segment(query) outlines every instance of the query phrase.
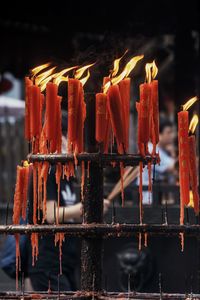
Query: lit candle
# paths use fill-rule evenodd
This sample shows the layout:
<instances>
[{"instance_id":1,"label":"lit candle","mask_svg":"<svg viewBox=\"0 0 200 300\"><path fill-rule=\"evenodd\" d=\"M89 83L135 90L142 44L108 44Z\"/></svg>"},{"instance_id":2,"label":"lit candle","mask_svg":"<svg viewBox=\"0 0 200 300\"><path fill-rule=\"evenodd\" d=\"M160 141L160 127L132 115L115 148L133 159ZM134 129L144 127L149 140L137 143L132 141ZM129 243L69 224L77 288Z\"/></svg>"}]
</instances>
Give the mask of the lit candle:
<instances>
[{"instance_id":1,"label":"lit candle","mask_svg":"<svg viewBox=\"0 0 200 300\"><path fill-rule=\"evenodd\" d=\"M31 140L30 125L30 91L29 87L33 85L33 84L32 80L27 77L25 77L25 140L26 138L29 142Z\"/></svg>"},{"instance_id":2,"label":"lit candle","mask_svg":"<svg viewBox=\"0 0 200 300\"><path fill-rule=\"evenodd\" d=\"M47 139L50 144L50 151L56 149L51 149L51 144L54 144L57 135L56 128L56 122L58 111L57 107L58 99L58 87L55 83L49 82L46 86L46 137Z\"/></svg>"},{"instance_id":3,"label":"lit candle","mask_svg":"<svg viewBox=\"0 0 200 300\"><path fill-rule=\"evenodd\" d=\"M117 85L111 85L108 91L108 108L112 126L113 131L116 138L118 148L118 152L120 153L124 153L124 150L123 146L125 145L124 134L124 126L122 112L122 103L121 96L119 90L119 86Z\"/></svg>"},{"instance_id":4,"label":"lit candle","mask_svg":"<svg viewBox=\"0 0 200 300\"><path fill-rule=\"evenodd\" d=\"M130 78L126 78L119 82L119 86L122 103L123 113L123 119L125 123L124 130L125 130L124 134L125 144L125 151L128 152L129 144L129 131L130 113L130 82L131 84Z\"/></svg>"},{"instance_id":5,"label":"lit candle","mask_svg":"<svg viewBox=\"0 0 200 300\"><path fill-rule=\"evenodd\" d=\"M196 142L194 133L196 126L198 123L198 116L196 115L194 115L190 123L189 130L189 132L193 133L189 137L189 166L190 182L192 191L193 199L193 205L195 213L197 216L199 213L199 197L198 188L197 177L198 179L197 173L196 156L197 158L196 151Z\"/></svg>"},{"instance_id":6,"label":"lit candle","mask_svg":"<svg viewBox=\"0 0 200 300\"><path fill-rule=\"evenodd\" d=\"M74 151L75 144L77 137L77 124L78 124L77 120L77 116L79 104L79 93L80 83L78 79L72 79L70 78L68 82L68 152L71 153Z\"/></svg>"},{"instance_id":7,"label":"lit candle","mask_svg":"<svg viewBox=\"0 0 200 300\"><path fill-rule=\"evenodd\" d=\"M183 107L183 111L179 112L178 115L178 138L179 160L179 171L180 193L180 225L184 224L184 206L189 204L189 156L189 138L188 134L189 126L189 115L187 110L195 101L196 103L197 98L195 97L186 102L186 103Z\"/></svg>"},{"instance_id":8,"label":"lit candle","mask_svg":"<svg viewBox=\"0 0 200 300\"><path fill-rule=\"evenodd\" d=\"M156 153L156 145L158 144L159 140L159 111L158 92L158 80L154 80L150 83L151 89L151 98L150 103L151 107L151 111L150 128L150 136L153 146L153 150L152 154L155 155Z\"/></svg>"},{"instance_id":9,"label":"lit candle","mask_svg":"<svg viewBox=\"0 0 200 300\"><path fill-rule=\"evenodd\" d=\"M107 95L103 93L97 93L96 96L96 139L98 143L103 143L105 140L106 131L107 119Z\"/></svg>"}]
</instances>

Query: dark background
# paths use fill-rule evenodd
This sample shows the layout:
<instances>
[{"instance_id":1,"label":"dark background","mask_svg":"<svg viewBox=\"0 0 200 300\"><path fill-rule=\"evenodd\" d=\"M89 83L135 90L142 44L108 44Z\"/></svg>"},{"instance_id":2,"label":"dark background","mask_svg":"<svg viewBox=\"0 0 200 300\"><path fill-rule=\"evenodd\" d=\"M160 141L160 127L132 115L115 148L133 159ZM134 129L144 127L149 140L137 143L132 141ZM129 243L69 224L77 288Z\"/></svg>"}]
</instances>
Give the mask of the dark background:
<instances>
[{"instance_id":1,"label":"dark background","mask_svg":"<svg viewBox=\"0 0 200 300\"><path fill-rule=\"evenodd\" d=\"M97 61L96 69L100 72L99 77L107 75L114 59L121 54L128 48L131 55L144 53L145 57L144 63L155 58L158 65L163 72L159 79L165 78L164 90L173 89L173 97L178 104L197 93L199 61L198 57L199 43L199 0L183 1L147 1L142 0L138 1L51 1L13 2L5 1L0 13L0 35L1 39L0 54L0 73L10 71L17 77L22 78L32 67L51 60L59 64L66 63L70 65L74 63L82 64L93 61ZM173 52L173 67L167 60ZM170 36L173 41L170 43L166 41Z\"/></svg>"}]
</instances>

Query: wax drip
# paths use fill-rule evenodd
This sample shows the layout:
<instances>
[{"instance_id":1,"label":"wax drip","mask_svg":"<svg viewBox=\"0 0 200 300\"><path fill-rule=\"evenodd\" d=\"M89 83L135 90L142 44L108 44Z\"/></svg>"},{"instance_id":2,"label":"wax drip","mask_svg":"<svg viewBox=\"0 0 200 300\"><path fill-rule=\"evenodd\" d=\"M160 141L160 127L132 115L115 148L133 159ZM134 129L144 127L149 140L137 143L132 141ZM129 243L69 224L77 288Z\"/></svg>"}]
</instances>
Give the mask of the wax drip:
<instances>
[{"instance_id":1,"label":"wax drip","mask_svg":"<svg viewBox=\"0 0 200 300\"><path fill-rule=\"evenodd\" d=\"M144 223L143 222L143 207L142 203L143 201L143 191L142 187L143 183L142 178L143 167L143 163L141 161L139 164L140 171L139 178L139 202L140 218L140 224Z\"/></svg>"},{"instance_id":2,"label":"wax drip","mask_svg":"<svg viewBox=\"0 0 200 300\"><path fill-rule=\"evenodd\" d=\"M61 163L57 163L56 168L56 176L57 192L57 217L56 220L58 225L59 223L59 215L60 199L60 184L62 173L62 165Z\"/></svg>"},{"instance_id":3,"label":"wax drip","mask_svg":"<svg viewBox=\"0 0 200 300\"><path fill-rule=\"evenodd\" d=\"M152 189L152 184L151 169L151 162L148 162L147 166L148 168L148 179L149 183L148 181L148 186L149 200L149 204L150 204Z\"/></svg>"},{"instance_id":4,"label":"wax drip","mask_svg":"<svg viewBox=\"0 0 200 300\"><path fill-rule=\"evenodd\" d=\"M88 161L87 166L87 177L89 180L90 174L90 165L91 161Z\"/></svg>"},{"instance_id":5,"label":"wax drip","mask_svg":"<svg viewBox=\"0 0 200 300\"><path fill-rule=\"evenodd\" d=\"M138 248L139 251L141 251L142 238L142 234L140 231L139 235Z\"/></svg>"},{"instance_id":6,"label":"wax drip","mask_svg":"<svg viewBox=\"0 0 200 300\"><path fill-rule=\"evenodd\" d=\"M184 233L180 233L181 245L181 250L183 253L184 249Z\"/></svg>"},{"instance_id":7,"label":"wax drip","mask_svg":"<svg viewBox=\"0 0 200 300\"><path fill-rule=\"evenodd\" d=\"M20 236L19 234L15 234L16 250L16 290L18 290L18 284L19 276L19 272L21 268L20 263L20 248L19 244Z\"/></svg>"},{"instance_id":8,"label":"wax drip","mask_svg":"<svg viewBox=\"0 0 200 300\"><path fill-rule=\"evenodd\" d=\"M33 223L36 224L37 224L37 163L33 163Z\"/></svg>"},{"instance_id":9,"label":"wax drip","mask_svg":"<svg viewBox=\"0 0 200 300\"><path fill-rule=\"evenodd\" d=\"M81 201L85 200L84 199L84 190L85 176L85 164L83 160L81 163Z\"/></svg>"},{"instance_id":10,"label":"wax drip","mask_svg":"<svg viewBox=\"0 0 200 300\"><path fill-rule=\"evenodd\" d=\"M123 162L120 162L120 175L121 189L121 194L122 202L122 206L123 208L125 203L124 198L124 183L123 179L124 173L124 167Z\"/></svg>"},{"instance_id":11,"label":"wax drip","mask_svg":"<svg viewBox=\"0 0 200 300\"><path fill-rule=\"evenodd\" d=\"M56 233L55 236L55 241L54 239L55 245L55 247L58 242L59 242L59 257L60 271L60 275L62 275L62 245L65 240L65 234L63 233Z\"/></svg>"},{"instance_id":12,"label":"wax drip","mask_svg":"<svg viewBox=\"0 0 200 300\"><path fill-rule=\"evenodd\" d=\"M147 247L148 245L148 233L146 231L144 234L144 246Z\"/></svg>"},{"instance_id":13,"label":"wax drip","mask_svg":"<svg viewBox=\"0 0 200 300\"><path fill-rule=\"evenodd\" d=\"M48 175L49 169L49 164L48 162L44 162L42 168L41 176L43 179L43 218L42 223L44 223L46 218L47 207L46 202L47 204L47 187L46 189Z\"/></svg>"},{"instance_id":14,"label":"wax drip","mask_svg":"<svg viewBox=\"0 0 200 300\"><path fill-rule=\"evenodd\" d=\"M37 261L39 251L38 248L38 233L33 233L31 234L31 238L32 254L32 266L36 265L35 264L36 259Z\"/></svg>"}]
</instances>

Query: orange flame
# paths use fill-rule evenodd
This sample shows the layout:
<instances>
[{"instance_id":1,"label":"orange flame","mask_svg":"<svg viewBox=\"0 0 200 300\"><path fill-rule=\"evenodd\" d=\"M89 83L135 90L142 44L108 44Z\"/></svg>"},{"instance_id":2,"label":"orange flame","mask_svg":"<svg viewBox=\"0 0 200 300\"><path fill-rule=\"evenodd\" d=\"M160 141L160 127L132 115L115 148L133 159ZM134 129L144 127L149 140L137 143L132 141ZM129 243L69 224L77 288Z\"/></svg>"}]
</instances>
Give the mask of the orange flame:
<instances>
[{"instance_id":1,"label":"orange flame","mask_svg":"<svg viewBox=\"0 0 200 300\"><path fill-rule=\"evenodd\" d=\"M36 67L31 70L31 74L34 76L40 72L41 70L45 69L50 66L51 63L47 63Z\"/></svg>"},{"instance_id":2,"label":"orange flame","mask_svg":"<svg viewBox=\"0 0 200 300\"><path fill-rule=\"evenodd\" d=\"M50 78L49 80L51 80L52 76L51 76L51 79L50 76L51 75L52 75L53 71L57 68L56 67L52 67L52 68L38 75L35 79L35 84L39 86L42 82L43 81L47 79L48 78Z\"/></svg>"},{"instance_id":3,"label":"orange flame","mask_svg":"<svg viewBox=\"0 0 200 300\"><path fill-rule=\"evenodd\" d=\"M92 63L92 64L87 65L78 69L77 71L76 69L75 76L76 79L80 79L81 77L87 69L94 65L96 63Z\"/></svg>"},{"instance_id":4,"label":"orange flame","mask_svg":"<svg viewBox=\"0 0 200 300\"><path fill-rule=\"evenodd\" d=\"M187 101L182 107L184 111L188 110L198 99L196 95L195 97L192 98Z\"/></svg>"},{"instance_id":5,"label":"orange flame","mask_svg":"<svg viewBox=\"0 0 200 300\"><path fill-rule=\"evenodd\" d=\"M112 85L115 85L119 83L119 82L129 75L136 65L138 61L142 59L145 56L143 55L139 55L141 56L136 56L131 59L126 65L124 69L121 74L113 78L108 82L104 85L103 90L104 93L108 93L107 92L112 83Z\"/></svg>"},{"instance_id":6,"label":"orange flame","mask_svg":"<svg viewBox=\"0 0 200 300\"><path fill-rule=\"evenodd\" d=\"M80 81L82 84L83 87L89 78L90 76L90 72L88 68L87 75L81 79L80 80Z\"/></svg>"},{"instance_id":7,"label":"orange flame","mask_svg":"<svg viewBox=\"0 0 200 300\"><path fill-rule=\"evenodd\" d=\"M194 133L195 130L198 123L199 119L197 114L194 114L190 122L189 128L189 132Z\"/></svg>"},{"instance_id":8,"label":"orange flame","mask_svg":"<svg viewBox=\"0 0 200 300\"><path fill-rule=\"evenodd\" d=\"M51 75L47 77L42 80L42 82L40 82L39 88L40 86L40 91L43 92L46 88L47 83L52 80L53 76L54 75Z\"/></svg>"},{"instance_id":9,"label":"orange flame","mask_svg":"<svg viewBox=\"0 0 200 300\"><path fill-rule=\"evenodd\" d=\"M112 77L116 76L119 70L119 64L121 60L126 54L128 52L128 48L120 58L114 60L114 64L113 69L111 72L111 77Z\"/></svg>"},{"instance_id":10,"label":"orange flame","mask_svg":"<svg viewBox=\"0 0 200 300\"><path fill-rule=\"evenodd\" d=\"M158 69L155 63L155 59L152 63L147 63L145 67L146 75L146 80L148 83L152 83L151 82L156 76L158 72Z\"/></svg>"},{"instance_id":11,"label":"orange flame","mask_svg":"<svg viewBox=\"0 0 200 300\"><path fill-rule=\"evenodd\" d=\"M28 167L29 165L28 161L26 160L24 161L23 162L23 167Z\"/></svg>"},{"instance_id":12,"label":"orange flame","mask_svg":"<svg viewBox=\"0 0 200 300\"><path fill-rule=\"evenodd\" d=\"M63 81L68 81L68 76L62 76L65 74L74 69L78 67L79 66L72 66L74 67L70 67L63 70L59 72L54 74L53 76L54 80L54 83L59 86L59 84Z\"/></svg>"}]
</instances>

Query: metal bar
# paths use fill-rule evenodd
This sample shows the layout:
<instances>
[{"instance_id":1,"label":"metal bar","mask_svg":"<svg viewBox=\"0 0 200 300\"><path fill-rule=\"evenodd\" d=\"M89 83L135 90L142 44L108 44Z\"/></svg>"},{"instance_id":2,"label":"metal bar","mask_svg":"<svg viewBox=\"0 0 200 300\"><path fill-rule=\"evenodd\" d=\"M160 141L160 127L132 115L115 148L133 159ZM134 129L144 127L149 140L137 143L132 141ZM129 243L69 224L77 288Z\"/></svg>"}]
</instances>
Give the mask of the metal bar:
<instances>
[{"instance_id":1,"label":"metal bar","mask_svg":"<svg viewBox=\"0 0 200 300\"><path fill-rule=\"evenodd\" d=\"M142 300L148 299L146 300L158 299L160 300L160 293L149 293L127 292L99 292L87 291L89 292L83 291L77 291L75 292L61 292L60 297L61 300L70 299L82 299L88 297L92 298L93 299L100 299L104 300L113 299L144 299ZM10 300L15 299L22 299L22 295L26 300L32 299L37 297L37 299L58 299L58 293L52 291L48 293L46 292L24 292L24 296L21 292L1 292L0 295L0 299L8 299ZM180 299L178 300L187 299L200 299L200 294L195 294L189 295L191 294L167 293L162 293L162 300L169 299Z\"/></svg>"},{"instance_id":2,"label":"metal bar","mask_svg":"<svg viewBox=\"0 0 200 300\"><path fill-rule=\"evenodd\" d=\"M156 164L156 158L154 157L149 156L143 157L137 154L126 154L122 155L116 154L102 154L99 152L97 153L82 153L77 155L77 158L79 165L81 161L89 162L88 161L92 162L96 162L102 165L109 165L113 162L118 162L116 163L122 162L127 166L136 166L141 160L145 164L146 164L150 161L151 161ZM46 155L40 154L32 154L28 156L28 161L31 162L40 162L47 161L52 164L56 164L57 162L66 163L70 161L74 161L74 155L72 154L50 154Z\"/></svg>"},{"instance_id":3,"label":"metal bar","mask_svg":"<svg viewBox=\"0 0 200 300\"><path fill-rule=\"evenodd\" d=\"M91 152L96 152L95 127L95 94L89 94L86 99L87 112L85 126L84 131L85 129L86 151L90 153L86 154L84 162L90 161L89 168L89 176L85 176L84 194L83 205L83 221L86 228L92 223L103 223L103 169L102 162L100 154L91 154ZM102 235L94 235L92 239L88 235L84 235L82 239L81 252L81 290L85 292L86 291L90 291L97 292L101 291L102 287L102 239ZM85 299L91 299L91 297L86 296ZM78 161L80 159L77 157Z\"/></svg>"},{"instance_id":4,"label":"metal bar","mask_svg":"<svg viewBox=\"0 0 200 300\"><path fill-rule=\"evenodd\" d=\"M188 235L200 235L200 225L176 225L144 224L62 224L58 225L0 225L0 234L13 234L17 233L24 234L36 233L43 234L54 234L58 232L62 232L66 234L66 236L92 237L100 237L102 236L107 238L112 237L126 237L133 236L139 233L148 233L152 235L156 234L161 235L176 235L182 232Z\"/></svg>"}]
</instances>

